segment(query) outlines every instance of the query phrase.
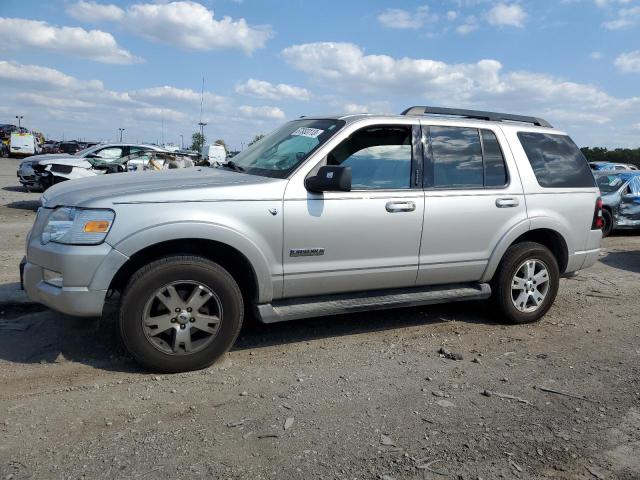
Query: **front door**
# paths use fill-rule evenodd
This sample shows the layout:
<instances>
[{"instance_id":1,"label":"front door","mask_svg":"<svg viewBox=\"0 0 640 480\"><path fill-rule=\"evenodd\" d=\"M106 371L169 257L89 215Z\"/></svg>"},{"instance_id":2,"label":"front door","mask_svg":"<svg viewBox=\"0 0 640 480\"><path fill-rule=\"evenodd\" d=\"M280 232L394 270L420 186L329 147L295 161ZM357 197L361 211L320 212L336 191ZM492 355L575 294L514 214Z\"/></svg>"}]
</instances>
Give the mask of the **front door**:
<instances>
[{"instance_id":1,"label":"front door","mask_svg":"<svg viewBox=\"0 0 640 480\"><path fill-rule=\"evenodd\" d=\"M422 166L422 152L418 125L369 126L356 131L340 144L323 160L322 164L350 166L352 170L352 192L301 193L299 188L287 188L284 201L284 297L292 297L391 288L411 287L415 285L424 209L424 196L421 188L415 184Z\"/></svg>"}]
</instances>

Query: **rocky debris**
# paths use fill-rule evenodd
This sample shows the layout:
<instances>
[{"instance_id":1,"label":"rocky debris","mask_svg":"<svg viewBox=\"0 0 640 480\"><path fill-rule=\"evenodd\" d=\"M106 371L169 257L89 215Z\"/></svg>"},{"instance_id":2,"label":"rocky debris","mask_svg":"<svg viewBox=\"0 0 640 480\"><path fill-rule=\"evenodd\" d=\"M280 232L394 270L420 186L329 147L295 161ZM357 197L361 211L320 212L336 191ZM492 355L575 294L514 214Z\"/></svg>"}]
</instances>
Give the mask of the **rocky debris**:
<instances>
[{"instance_id":1,"label":"rocky debris","mask_svg":"<svg viewBox=\"0 0 640 480\"><path fill-rule=\"evenodd\" d=\"M438 352L442 358L444 358L458 361L463 360L463 355L459 353L455 352L452 352L447 349L443 347L441 347L438 351Z\"/></svg>"},{"instance_id":2,"label":"rocky debris","mask_svg":"<svg viewBox=\"0 0 640 480\"><path fill-rule=\"evenodd\" d=\"M293 425L295 420L294 421L294 417L288 417L285 421L284 426L283 424L283 429L286 430L290 429Z\"/></svg>"}]
</instances>

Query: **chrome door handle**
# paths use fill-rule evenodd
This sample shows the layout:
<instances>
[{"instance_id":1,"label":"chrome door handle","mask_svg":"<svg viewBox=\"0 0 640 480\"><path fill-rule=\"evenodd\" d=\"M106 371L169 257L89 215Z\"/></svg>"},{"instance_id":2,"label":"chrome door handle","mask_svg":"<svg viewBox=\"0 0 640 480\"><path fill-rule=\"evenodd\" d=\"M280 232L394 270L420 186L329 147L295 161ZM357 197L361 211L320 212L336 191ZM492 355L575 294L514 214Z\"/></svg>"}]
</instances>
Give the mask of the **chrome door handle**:
<instances>
[{"instance_id":1,"label":"chrome door handle","mask_svg":"<svg viewBox=\"0 0 640 480\"><path fill-rule=\"evenodd\" d=\"M507 197L509 198L498 198L495 203L498 208L504 208L515 207L519 205L519 201L517 198L511 197Z\"/></svg>"},{"instance_id":2,"label":"chrome door handle","mask_svg":"<svg viewBox=\"0 0 640 480\"><path fill-rule=\"evenodd\" d=\"M385 207L387 212L391 213L406 212L410 212L415 210L416 206L414 202L410 201L404 202L388 202Z\"/></svg>"}]
</instances>

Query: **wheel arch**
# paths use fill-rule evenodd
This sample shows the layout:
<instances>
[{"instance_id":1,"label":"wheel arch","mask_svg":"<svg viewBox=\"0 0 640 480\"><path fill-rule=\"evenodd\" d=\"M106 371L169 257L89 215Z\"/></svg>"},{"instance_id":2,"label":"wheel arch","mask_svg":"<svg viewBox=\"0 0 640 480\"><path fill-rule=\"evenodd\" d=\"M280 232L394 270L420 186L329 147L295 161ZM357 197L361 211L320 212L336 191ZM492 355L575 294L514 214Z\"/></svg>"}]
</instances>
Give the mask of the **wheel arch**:
<instances>
[{"instance_id":1,"label":"wheel arch","mask_svg":"<svg viewBox=\"0 0 640 480\"><path fill-rule=\"evenodd\" d=\"M506 251L513 245L527 241L535 242L543 245L549 249L557 260L560 273L564 273L569 263L569 248L565 236L556 229L545 227L541 227L523 231L520 229L515 229L506 236L500 244L494 251L489 261L482 278L482 282L487 282L492 279Z\"/></svg>"}]
</instances>

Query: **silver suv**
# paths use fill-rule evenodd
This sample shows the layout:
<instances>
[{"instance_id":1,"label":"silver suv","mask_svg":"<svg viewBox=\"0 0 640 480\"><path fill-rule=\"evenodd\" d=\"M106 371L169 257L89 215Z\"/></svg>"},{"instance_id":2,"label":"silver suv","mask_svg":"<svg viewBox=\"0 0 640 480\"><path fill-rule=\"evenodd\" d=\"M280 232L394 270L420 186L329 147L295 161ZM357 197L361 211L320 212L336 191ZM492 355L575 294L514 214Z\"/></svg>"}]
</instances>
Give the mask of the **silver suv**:
<instances>
[{"instance_id":1,"label":"silver suv","mask_svg":"<svg viewBox=\"0 0 640 480\"><path fill-rule=\"evenodd\" d=\"M534 322L547 312L556 297L560 277L596 263L601 240L602 204L588 163L568 136L541 119L488 112L420 107L412 107L399 116L357 115L301 118L288 123L217 168L196 168L132 175L118 174L61 183L47 191L28 241L23 283L30 298L70 315L100 317L107 297L119 298L119 327L124 344L139 363L156 371L176 372L207 367L232 346L247 314L269 323L358 311L491 298L498 314L510 323Z\"/></svg>"}]
</instances>

